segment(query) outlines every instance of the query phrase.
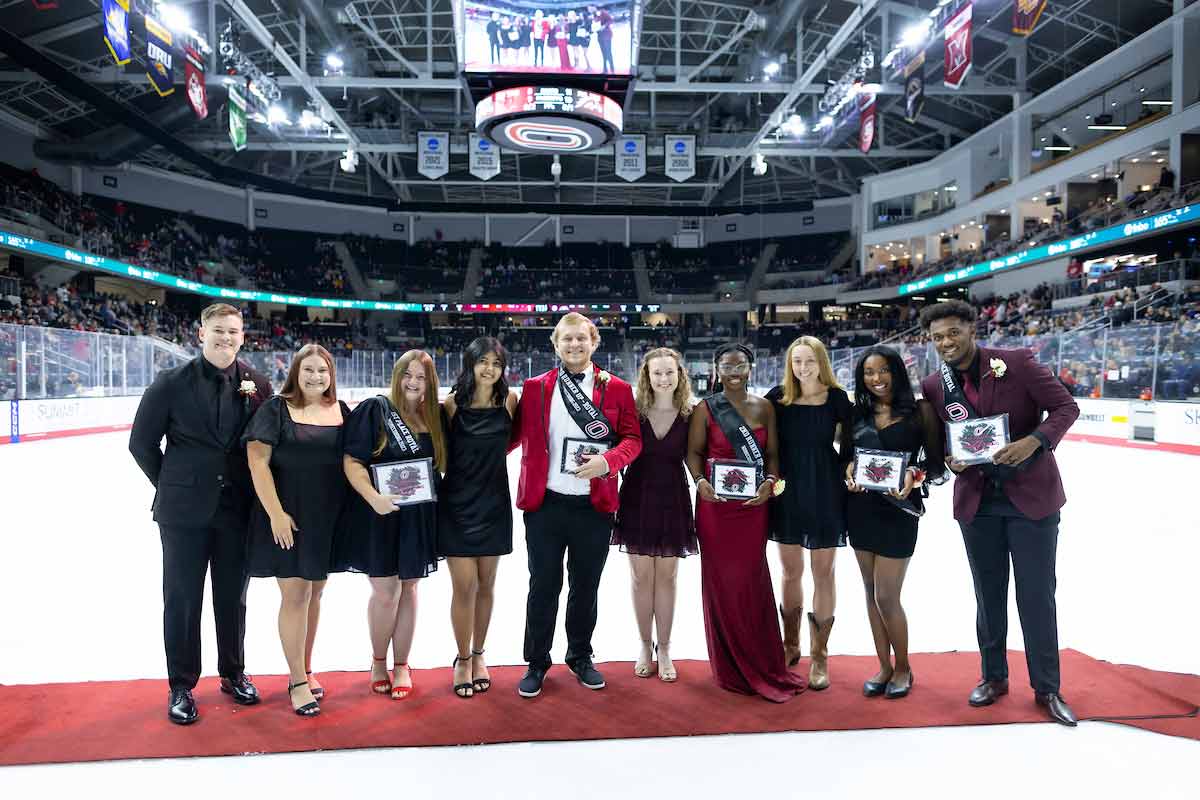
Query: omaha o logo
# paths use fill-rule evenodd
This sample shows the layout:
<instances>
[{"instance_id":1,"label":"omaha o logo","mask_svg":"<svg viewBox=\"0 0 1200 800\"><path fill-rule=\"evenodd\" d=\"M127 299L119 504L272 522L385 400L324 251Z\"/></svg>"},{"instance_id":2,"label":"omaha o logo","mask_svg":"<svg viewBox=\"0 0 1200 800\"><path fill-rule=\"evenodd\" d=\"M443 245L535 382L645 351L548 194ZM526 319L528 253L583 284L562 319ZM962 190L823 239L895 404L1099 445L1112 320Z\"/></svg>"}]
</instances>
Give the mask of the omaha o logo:
<instances>
[{"instance_id":1,"label":"omaha o logo","mask_svg":"<svg viewBox=\"0 0 1200 800\"><path fill-rule=\"evenodd\" d=\"M946 406L946 410L947 414L952 421L960 421L968 418L969 414L966 408L960 403L955 402Z\"/></svg>"},{"instance_id":2,"label":"omaha o logo","mask_svg":"<svg viewBox=\"0 0 1200 800\"><path fill-rule=\"evenodd\" d=\"M609 435L609 427L605 422L598 420L593 420L584 427L584 432L591 438L602 438Z\"/></svg>"}]
</instances>

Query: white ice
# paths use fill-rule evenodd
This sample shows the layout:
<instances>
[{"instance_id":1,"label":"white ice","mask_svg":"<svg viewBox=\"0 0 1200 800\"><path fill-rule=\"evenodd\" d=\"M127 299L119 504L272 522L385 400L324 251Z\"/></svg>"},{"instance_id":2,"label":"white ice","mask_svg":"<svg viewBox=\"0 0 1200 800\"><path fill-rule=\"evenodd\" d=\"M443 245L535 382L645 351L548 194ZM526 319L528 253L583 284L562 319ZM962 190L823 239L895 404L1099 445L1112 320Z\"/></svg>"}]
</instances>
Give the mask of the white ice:
<instances>
[{"instance_id":1,"label":"white ice","mask_svg":"<svg viewBox=\"0 0 1200 800\"><path fill-rule=\"evenodd\" d=\"M837 797L885 792L892 796L1046 797L1055 794L1195 798L1200 743L1092 721L1073 731L1053 725L1019 725L434 748L388 749L234 758L176 759L0 769L0 797L61 796L118 784L126 796L208 796L227 788L241 794L352 792L407 797L608 797L663 793L702 797L766 794ZM0 489L3 493L3 558L0 563L0 684L164 677L161 635L161 548L149 510L152 490L127 453L125 433L115 433L0 446ZM1179 672L1200 673L1195 571L1200 549L1190 497L1199 460L1192 456L1065 442L1058 451L1069 500L1063 513L1058 554L1059 644L1099 658ZM950 516L950 490L936 488L904 589L913 651L974 650L974 597L960 535ZM369 589L363 576L335 575L328 584L314 664L317 670L364 670L370 663L364 611ZM487 655L491 664L520 663L527 574L519 512L514 554L502 560ZM638 652L625 555L613 550L605 572L594 644L598 660L632 661ZM449 620L450 581L444 568L422 583L418 630L410 662L419 667L447 666L455 651ZM275 628L278 593L273 580L254 580L248 598L247 669L253 675L280 674L284 668ZM837 559L838 611L830 649L834 653L872 653L859 576L850 550ZM680 567L679 601L672 647L676 659L705 658L697 558L688 558ZM216 653L209 608L204 621L204 673L215 674ZM1015 605L1010 604L1010 648L1023 648ZM836 671L832 680L859 683L867 676ZM514 492L519 453L509 460ZM560 625L555 657L565 648ZM790 704L802 713L804 696Z\"/></svg>"}]
</instances>

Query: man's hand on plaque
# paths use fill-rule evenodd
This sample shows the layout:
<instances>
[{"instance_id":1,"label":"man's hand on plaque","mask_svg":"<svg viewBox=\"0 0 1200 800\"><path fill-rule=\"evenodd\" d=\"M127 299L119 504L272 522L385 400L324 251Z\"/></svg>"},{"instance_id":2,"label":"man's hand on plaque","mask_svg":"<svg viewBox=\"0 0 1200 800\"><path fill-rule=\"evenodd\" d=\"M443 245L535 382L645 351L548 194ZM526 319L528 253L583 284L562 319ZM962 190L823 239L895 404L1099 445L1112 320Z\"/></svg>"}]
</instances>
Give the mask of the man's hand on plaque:
<instances>
[{"instance_id":1,"label":"man's hand on plaque","mask_svg":"<svg viewBox=\"0 0 1200 800\"><path fill-rule=\"evenodd\" d=\"M1031 435L1022 438L1005 446L995 453L993 460L994 464L1013 466L1019 465L1034 455L1042 443L1035 437Z\"/></svg>"}]
</instances>

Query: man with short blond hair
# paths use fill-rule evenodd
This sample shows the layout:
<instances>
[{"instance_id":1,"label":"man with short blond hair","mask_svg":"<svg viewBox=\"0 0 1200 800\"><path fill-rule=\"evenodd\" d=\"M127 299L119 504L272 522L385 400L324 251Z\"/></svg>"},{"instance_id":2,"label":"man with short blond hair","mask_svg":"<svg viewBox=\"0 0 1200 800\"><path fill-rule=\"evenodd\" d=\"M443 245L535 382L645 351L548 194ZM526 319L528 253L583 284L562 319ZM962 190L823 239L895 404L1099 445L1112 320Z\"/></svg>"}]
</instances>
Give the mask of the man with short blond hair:
<instances>
[{"instance_id":1,"label":"man with short blond hair","mask_svg":"<svg viewBox=\"0 0 1200 800\"><path fill-rule=\"evenodd\" d=\"M259 702L257 690L244 673L245 602L248 577L245 565L246 528L253 495L246 456L239 437L256 408L273 394L269 379L236 358L244 339L241 311L226 303L216 303L201 311L199 338L203 353L185 365L160 372L142 397L130 434L129 450L156 490L152 511L159 528L163 551L164 637L170 688L168 718L176 724L189 724L199 719L192 692L201 674L200 626L205 578L211 564L213 610L216 624L220 688L242 706Z\"/></svg>"}]
</instances>

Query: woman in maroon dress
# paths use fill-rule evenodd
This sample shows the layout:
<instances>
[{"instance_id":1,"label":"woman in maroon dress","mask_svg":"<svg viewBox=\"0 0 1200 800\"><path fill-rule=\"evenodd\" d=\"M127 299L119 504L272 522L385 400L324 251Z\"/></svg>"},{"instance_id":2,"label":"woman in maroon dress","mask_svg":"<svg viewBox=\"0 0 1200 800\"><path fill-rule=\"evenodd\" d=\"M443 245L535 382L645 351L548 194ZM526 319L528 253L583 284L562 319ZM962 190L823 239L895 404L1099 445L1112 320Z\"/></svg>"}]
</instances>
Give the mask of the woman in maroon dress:
<instances>
[{"instance_id":1,"label":"woman in maroon dress","mask_svg":"<svg viewBox=\"0 0 1200 800\"><path fill-rule=\"evenodd\" d=\"M659 679L669 683L678 679L669 650L675 603L678 559L698 552L687 480L683 467L688 443L688 418L691 408L691 388L680 354L670 348L656 348L644 355L638 376L635 394L642 432L643 451L628 468L620 489L620 506L611 540L630 556L633 603L641 641L641 652L633 670L639 678L654 675L653 663L656 652ZM658 637L657 647L652 639L656 624Z\"/></svg>"},{"instance_id":2,"label":"woman in maroon dress","mask_svg":"<svg viewBox=\"0 0 1200 800\"><path fill-rule=\"evenodd\" d=\"M805 689L805 679L787 670L766 554L768 518L766 502L777 483L778 456L774 411L770 402L746 392L754 356L747 346L727 344L716 350L714 394L694 409L689 426L688 469L697 481L696 527L701 550L702 596L710 666L716 683L729 691L759 695L774 702L784 702ZM708 466L710 459L754 460L766 473L753 498L744 501L719 498L710 482ZM722 429L726 427L748 433L731 441Z\"/></svg>"}]
</instances>

